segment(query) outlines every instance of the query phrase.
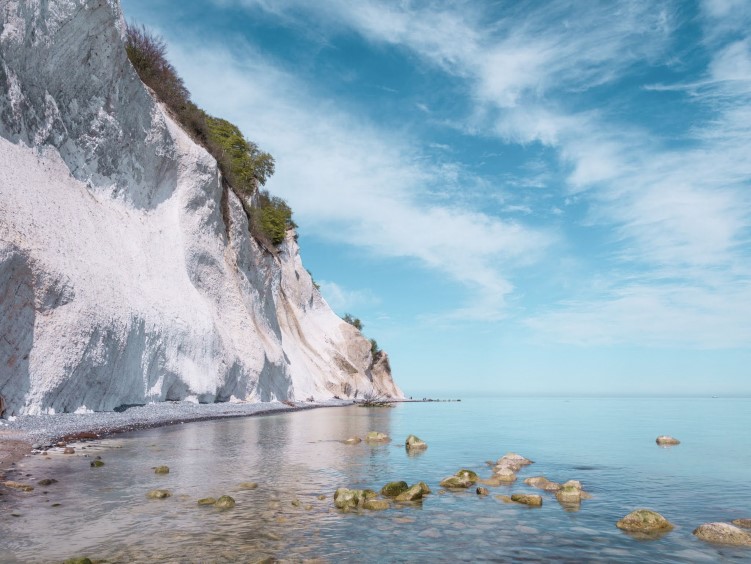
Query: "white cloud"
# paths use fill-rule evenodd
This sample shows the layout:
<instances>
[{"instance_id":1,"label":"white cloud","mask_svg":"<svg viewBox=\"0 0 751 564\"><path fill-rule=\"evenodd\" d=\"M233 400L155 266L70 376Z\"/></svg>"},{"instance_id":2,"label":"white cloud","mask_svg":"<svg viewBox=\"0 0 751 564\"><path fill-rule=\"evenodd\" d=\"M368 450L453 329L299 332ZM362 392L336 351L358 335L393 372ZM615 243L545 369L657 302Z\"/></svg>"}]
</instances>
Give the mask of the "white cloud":
<instances>
[{"instance_id":1,"label":"white cloud","mask_svg":"<svg viewBox=\"0 0 751 564\"><path fill-rule=\"evenodd\" d=\"M367 249L378 256L416 259L418 264L437 271L470 288L483 307L470 307L464 311L487 319L502 316L506 295L512 291L509 274L515 266L539 257L549 243L552 235L475 211L458 202L434 203L424 197L442 186L464 182L460 170L449 163L436 168L423 161L410 140L383 131L314 97L302 84L267 61L248 46L237 46L233 52L223 47L195 47L196 41L171 44L171 57L197 102L208 111L236 122L247 135L275 156L277 171L268 184L272 191L290 200L299 224L323 237Z\"/></svg>"}]
</instances>

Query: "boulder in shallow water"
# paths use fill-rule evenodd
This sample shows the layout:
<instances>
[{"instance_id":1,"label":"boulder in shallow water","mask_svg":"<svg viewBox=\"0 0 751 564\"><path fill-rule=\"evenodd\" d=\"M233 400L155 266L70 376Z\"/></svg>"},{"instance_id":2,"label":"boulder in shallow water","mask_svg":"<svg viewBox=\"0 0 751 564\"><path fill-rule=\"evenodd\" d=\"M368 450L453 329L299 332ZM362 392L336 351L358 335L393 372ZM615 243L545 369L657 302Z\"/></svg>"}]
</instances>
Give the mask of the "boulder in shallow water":
<instances>
[{"instance_id":1,"label":"boulder in shallow water","mask_svg":"<svg viewBox=\"0 0 751 564\"><path fill-rule=\"evenodd\" d=\"M734 525L738 527L751 529L751 519L747 518L743 518L739 519L736 519L731 522Z\"/></svg>"},{"instance_id":2,"label":"boulder in shallow water","mask_svg":"<svg viewBox=\"0 0 751 564\"><path fill-rule=\"evenodd\" d=\"M712 523L704 523L692 532L696 537L704 541L717 544L751 547L751 533L737 526L727 523L716 522Z\"/></svg>"},{"instance_id":3,"label":"boulder in shallow water","mask_svg":"<svg viewBox=\"0 0 751 564\"><path fill-rule=\"evenodd\" d=\"M638 533L658 533L667 532L673 529L673 525L664 517L660 514L654 511L647 509L638 509L633 511L617 522L616 526L621 529L629 532Z\"/></svg>"},{"instance_id":4,"label":"boulder in shallow water","mask_svg":"<svg viewBox=\"0 0 751 564\"><path fill-rule=\"evenodd\" d=\"M168 474L170 470L168 466L162 465L163 466L158 466L154 468L154 472L157 474Z\"/></svg>"},{"instance_id":5,"label":"boulder in shallow water","mask_svg":"<svg viewBox=\"0 0 751 564\"><path fill-rule=\"evenodd\" d=\"M408 450L422 450L427 449L428 445L423 441L414 435L409 435L405 442L405 448Z\"/></svg>"},{"instance_id":6,"label":"boulder in shallow water","mask_svg":"<svg viewBox=\"0 0 751 564\"><path fill-rule=\"evenodd\" d=\"M410 488L396 496L394 499L399 502L413 501L417 501L422 499L423 495L423 491L422 487L418 484L417 484L410 487Z\"/></svg>"},{"instance_id":7,"label":"boulder in shallow water","mask_svg":"<svg viewBox=\"0 0 751 564\"><path fill-rule=\"evenodd\" d=\"M57 479L51 479L47 478L49 479L43 479L37 482L38 485L43 486L48 486L57 483Z\"/></svg>"},{"instance_id":8,"label":"boulder in shallow water","mask_svg":"<svg viewBox=\"0 0 751 564\"><path fill-rule=\"evenodd\" d=\"M473 484L477 482L479 478L477 474L473 471L468 469L461 469L454 475L462 479L471 481Z\"/></svg>"},{"instance_id":9,"label":"boulder in shallow water","mask_svg":"<svg viewBox=\"0 0 751 564\"><path fill-rule=\"evenodd\" d=\"M199 505L206 506L210 505L212 506L217 502L216 498L210 497L206 497L208 498L202 498L197 501L198 506Z\"/></svg>"},{"instance_id":10,"label":"boulder in shallow water","mask_svg":"<svg viewBox=\"0 0 751 564\"><path fill-rule=\"evenodd\" d=\"M372 432L368 432L365 438L365 441L371 443L382 443L390 441L390 437L384 433L375 431L370 431Z\"/></svg>"},{"instance_id":11,"label":"boulder in shallow water","mask_svg":"<svg viewBox=\"0 0 751 564\"><path fill-rule=\"evenodd\" d=\"M496 461L496 466L506 466L518 471L521 467L529 465L534 462L516 453L510 452L504 455Z\"/></svg>"},{"instance_id":12,"label":"boulder in shallow water","mask_svg":"<svg viewBox=\"0 0 751 564\"><path fill-rule=\"evenodd\" d=\"M63 454L75 454L75 448L71 447L65 447L63 451Z\"/></svg>"},{"instance_id":13,"label":"boulder in shallow water","mask_svg":"<svg viewBox=\"0 0 751 564\"><path fill-rule=\"evenodd\" d=\"M396 481L386 484L381 490L381 494L385 497L395 497L408 490L410 486L404 481Z\"/></svg>"},{"instance_id":14,"label":"boulder in shallow water","mask_svg":"<svg viewBox=\"0 0 751 564\"><path fill-rule=\"evenodd\" d=\"M235 507L236 502L232 497L227 495L224 495L218 498L214 504L214 506L220 509L227 509Z\"/></svg>"},{"instance_id":15,"label":"boulder in shallow water","mask_svg":"<svg viewBox=\"0 0 751 564\"><path fill-rule=\"evenodd\" d=\"M384 510L388 509L390 507L390 503L386 500L372 499L368 499L363 503L362 507L367 510L377 511Z\"/></svg>"},{"instance_id":16,"label":"boulder in shallow water","mask_svg":"<svg viewBox=\"0 0 751 564\"><path fill-rule=\"evenodd\" d=\"M376 491L369 489L364 489L363 492L363 496L365 500L374 499L378 497L378 493Z\"/></svg>"},{"instance_id":17,"label":"boulder in shallow water","mask_svg":"<svg viewBox=\"0 0 751 564\"><path fill-rule=\"evenodd\" d=\"M245 490L253 490L258 488L258 483L254 482L243 482L238 485L238 489Z\"/></svg>"},{"instance_id":18,"label":"boulder in shallow water","mask_svg":"<svg viewBox=\"0 0 751 564\"><path fill-rule=\"evenodd\" d=\"M556 491L556 498L561 504L576 505L580 503L584 499L590 499L591 495L583 490L581 483L577 480L569 480L559 487L561 488Z\"/></svg>"},{"instance_id":19,"label":"boulder in shallow water","mask_svg":"<svg viewBox=\"0 0 751 564\"><path fill-rule=\"evenodd\" d=\"M508 467L504 466L496 466L494 469L494 477L498 482L507 484L516 481L517 477L516 475L516 471Z\"/></svg>"},{"instance_id":20,"label":"boulder in shallow water","mask_svg":"<svg viewBox=\"0 0 751 564\"><path fill-rule=\"evenodd\" d=\"M148 492L147 494L147 498L152 499L164 499L170 497L171 495L170 491L163 489L156 489Z\"/></svg>"},{"instance_id":21,"label":"boulder in shallow water","mask_svg":"<svg viewBox=\"0 0 751 564\"><path fill-rule=\"evenodd\" d=\"M477 487L476 490L477 495L484 496L485 496L489 495L489 491L487 488L483 487Z\"/></svg>"},{"instance_id":22,"label":"boulder in shallow water","mask_svg":"<svg viewBox=\"0 0 751 564\"><path fill-rule=\"evenodd\" d=\"M349 445L353 445L358 444L362 442L361 438L357 436L353 436L343 441L344 444Z\"/></svg>"},{"instance_id":23,"label":"boulder in shallow water","mask_svg":"<svg viewBox=\"0 0 751 564\"><path fill-rule=\"evenodd\" d=\"M338 488L334 495L334 503L337 508L344 509L356 508L365 502L365 498L363 490L355 490L344 488Z\"/></svg>"},{"instance_id":24,"label":"boulder in shallow water","mask_svg":"<svg viewBox=\"0 0 751 564\"><path fill-rule=\"evenodd\" d=\"M561 484L554 482L549 480L543 476L537 476L535 477L531 477L524 480L524 483L538 489L541 489L547 491L557 491L562 488Z\"/></svg>"},{"instance_id":25,"label":"boulder in shallow water","mask_svg":"<svg viewBox=\"0 0 751 564\"><path fill-rule=\"evenodd\" d=\"M672 446L680 444L679 440L673 437L665 435L661 435L656 438L656 443L661 446Z\"/></svg>"},{"instance_id":26,"label":"boulder in shallow water","mask_svg":"<svg viewBox=\"0 0 751 564\"><path fill-rule=\"evenodd\" d=\"M538 507L542 505L542 496L535 494L511 494L511 501L521 504Z\"/></svg>"},{"instance_id":27,"label":"boulder in shallow water","mask_svg":"<svg viewBox=\"0 0 751 564\"><path fill-rule=\"evenodd\" d=\"M96 468L104 466L105 464L102 460L98 460L98 459L91 462L90 465L92 468Z\"/></svg>"},{"instance_id":28,"label":"boulder in shallow water","mask_svg":"<svg viewBox=\"0 0 751 564\"><path fill-rule=\"evenodd\" d=\"M444 479L440 482L440 486L445 488L456 489L464 489L468 488L474 484L474 482L470 480L456 476L450 476Z\"/></svg>"},{"instance_id":29,"label":"boulder in shallow water","mask_svg":"<svg viewBox=\"0 0 751 564\"><path fill-rule=\"evenodd\" d=\"M417 485L421 488L423 495L427 495L432 493L432 491L428 485L423 481L419 481Z\"/></svg>"}]
</instances>

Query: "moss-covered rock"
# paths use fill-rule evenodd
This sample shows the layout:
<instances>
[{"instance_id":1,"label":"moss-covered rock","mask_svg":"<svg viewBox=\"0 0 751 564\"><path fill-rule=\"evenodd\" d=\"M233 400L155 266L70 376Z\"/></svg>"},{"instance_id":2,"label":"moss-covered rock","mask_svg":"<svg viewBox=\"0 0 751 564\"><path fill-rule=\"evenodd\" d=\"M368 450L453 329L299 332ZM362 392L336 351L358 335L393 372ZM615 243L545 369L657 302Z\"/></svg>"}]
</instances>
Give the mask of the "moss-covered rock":
<instances>
[{"instance_id":1,"label":"moss-covered rock","mask_svg":"<svg viewBox=\"0 0 751 564\"><path fill-rule=\"evenodd\" d=\"M378 511L385 510L390 507L390 503L386 500L372 499L368 499L363 503L362 507L367 510Z\"/></svg>"},{"instance_id":2,"label":"moss-covered rock","mask_svg":"<svg viewBox=\"0 0 751 564\"><path fill-rule=\"evenodd\" d=\"M408 450L423 450L427 449L428 445L423 441L414 435L409 435L405 442L405 448Z\"/></svg>"},{"instance_id":3,"label":"moss-covered rock","mask_svg":"<svg viewBox=\"0 0 751 564\"><path fill-rule=\"evenodd\" d=\"M508 467L502 466L496 466L494 469L494 478L498 481L502 483L512 483L517 480L516 471Z\"/></svg>"},{"instance_id":4,"label":"moss-covered rock","mask_svg":"<svg viewBox=\"0 0 751 564\"><path fill-rule=\"evenodd\" d=\"M164 489L157 489L149 491L146 495L150 499L163 499L167 498L171 496L171 491Z\"/></svg>"},{"instance_id":5,"label":"moss-covered rock","mask_svg":"<svg viewBox=\"0 0 751 564\"><path fill-rule=\"evenodd\" d=\"M224 495L219 497L214 504L214 506L220 509L229 509L235 507L236 502L232 497L227 495Z\"/></svg>"},{"instance_id":6,"label":"moss-covered rock","mask_svg":"<svg viewBox=\"0 0 751 564\"><path fill-rule=\"evenodd\" d=\"M103 460L92 460L90 466L93 468L100 468L105 465Z\"/></svg>"},{"instance_id":7,"label":"moss-covered rock","mask_svg":"<svg viewBox=\"0 0 751 564\"><path fill-rule=\"evenodd\" d=\"M378 493L376 491L369 489L364 489L363 492L363 496L365 500L373 499L378 497Z\"/></svg>"},{"instance_id":8,"label":"moss-covered rock","mask_svg":"<svg viewBox=\"0 0 751 564\"><path fill-rule=\"evenodd\" d=\"M217 502L216 498L210 497L206 497L208 498L202 498L197 501L198 506L199 505L206 506L210 505L212 506Z\"/></svg>"},{"instance_id":9,"label":"moss-covered rock","mask_svg":"<svg viewBox=\"0 0 751 564\"><path fill-rule=\"evenodd\" d=\"M156 474L168 474L170 471L169 467L165 465L161 465L154 468L155 475Z\"/></svg>"},{"instance_id":10,"label":"moss-covered rock","mask_svg":"<svg viewBox=\"0 0 751 564\"><path fill-rule=\"evenodd\" d=\"M383 486L381 490L381 494L385 497L395 497L408 490L410 486L404 481L393 481Z\"/></svg>"},{"instance_id":11,"label":"moss-covered rock","mask_svg":"<svg viewBox=\"0 0 751 564\"><path fill-rule=\"evenodd\" d=\"M38 485L43 486L48 486L57 483L57 479L42 479L37 482Z\"/></svg>"},{"instance_id":12,"label":"moss-covered rock","mask_svg":"<svg viewBox=\"0 0 751 564\"><path fill-rule=\"evenodd\" d=\"M728 523L716 522L714 523L706 523L701 525L693 531L694 535L701 540L717 544L751 547L751 533L736 526Z\"/></svg>"},{"instance_id":13,"label":"moss-covered rock","mask_svg":"<svg viewBox=\"0 0 751 564\"><path fill-rule=\"evenodd\" d=\"M541 506L543 501L541 495L531 494L511 494L511 501L521 504L538 507Z\"/></svg>"},{"instance_id":14,"label":"moss-covered rock","mask_svg":"<svg viewBox=\"0 0 751 564\"><path fill-rule=\"evenodd\" d=\"M338 488L334 495L334 503L337 508L346 510L356 508L362 505L365 501L364 490L356 490L344 488Z\"/></svg>"},{"instance_id":15,"label":"moss-covered rock","mask_svg":"<svg viewBox=\"0 0 751 564\"><path fill-rule=\"evenodd\" d=\"M626 531L638 533L658 533L667 532L673 529L673 525L664 517L660 514L654 511L647 509L637 509L624 517L616 523L617 527Z\"/></svg>"},{"instance_id":16,"label":"moss-covered rock","mask_svg":"<svg viewBox=\"0 0 751 564\"><path fill-rule=\"evenodd\" d=\"M243 482L238 485L238 489L245 490L253 490L258 488L258 483L254 482Z\"/></svg>"},{"instance_id":17,"label":"moss-covered rock","mask_svg":"<svg viewBox=\"0 0 751 564\"><path fill-rule=\"evenodd\" d=\"M423 495L427 495L432 493L432 491L428 485L425 482L421 481L416 484L421 488Z\"/></svg>"},{"instance_id":18,"label":"moss-covered rock","mask_svg":"<svg viewBox=\"0 0 751 564\"><path fill-rule=\"evenodd\" d=\"M421 500L423 496L423 491L422 487L418 484L412 486L405 491L401 493L395 497L395 501L401 502L416 501Z\"/></svg>"},{"instance_id":19,"label":"moss-covered rock","mask_svg":"<svg viewBox=\"0 0 751 564\"><path fill-rule=\"evenodd\" d=\"M440 482L440 486L444 488L455 489L464 489L468 488L473 485L473 481L468 479L459 477L455 475L454 476L450 476L444 479Z\"/></svg>"},{"instance_id":20,"label":"moss-covered rock","mask_svg":"<svg viewBox=\"0 0 751 564\"><path fill-rule=\"evenodd\" d=\"M479 479L478 475L474 471L467 469L462 469L455 473L455 477L456 476L463 479L472 481L474 483Z\"/></svg>"}]
</instances>

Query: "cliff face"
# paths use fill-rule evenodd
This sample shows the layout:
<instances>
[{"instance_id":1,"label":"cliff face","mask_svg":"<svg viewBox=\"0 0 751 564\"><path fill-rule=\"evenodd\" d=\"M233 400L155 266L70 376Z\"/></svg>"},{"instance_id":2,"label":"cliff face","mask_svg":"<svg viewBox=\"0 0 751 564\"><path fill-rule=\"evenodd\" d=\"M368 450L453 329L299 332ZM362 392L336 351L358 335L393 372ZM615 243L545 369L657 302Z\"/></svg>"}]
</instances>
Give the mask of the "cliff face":
<instances>
[{"instance_id":1,"label":"cliff face","mask_svg":"<svg viewBox=\"0 0 751 564\"><path fill-rule=\"evenodd\" d=\"M247 218L236 195L223 189L216 161L171 119L138 79L127 58L122 41L123 20L117 0L0 0L0 392L8 415L80 409L109 410L120 405L191 398L201 401L296 399L342 397L374 393L402 397L392 379L387 358L371 358L369 343L358 331L338 318L323 300L301 262L292 232L274 255L260 247L248 232Z\"/></svg>"}]
</instances>

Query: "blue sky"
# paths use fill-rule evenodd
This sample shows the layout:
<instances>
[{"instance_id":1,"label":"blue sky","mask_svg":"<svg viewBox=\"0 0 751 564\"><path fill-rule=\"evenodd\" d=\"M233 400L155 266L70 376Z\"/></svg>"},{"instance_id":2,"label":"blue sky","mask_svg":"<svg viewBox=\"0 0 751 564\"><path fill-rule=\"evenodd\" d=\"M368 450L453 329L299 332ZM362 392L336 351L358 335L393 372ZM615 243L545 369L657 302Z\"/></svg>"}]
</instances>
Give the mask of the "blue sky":
<instances>
[{"instance_id":1,"label":"blue sky","mask_svg":"<svg viewBox=\"0 0 751 564\"><path fill-rule=\"evenodd\" d=\"M409 395L475 393L570 395L751 395L751 3L746 0L591 2L458 2L350 0L121 0L126 19L149 27L166 38L171 59L200 107L239 125L247 137L275 156L278 170L266 187L290 202L298 224L303 257L333 309L361 317L367 334L389 352L396 379Z\"/></svg>"}]
</instances>

